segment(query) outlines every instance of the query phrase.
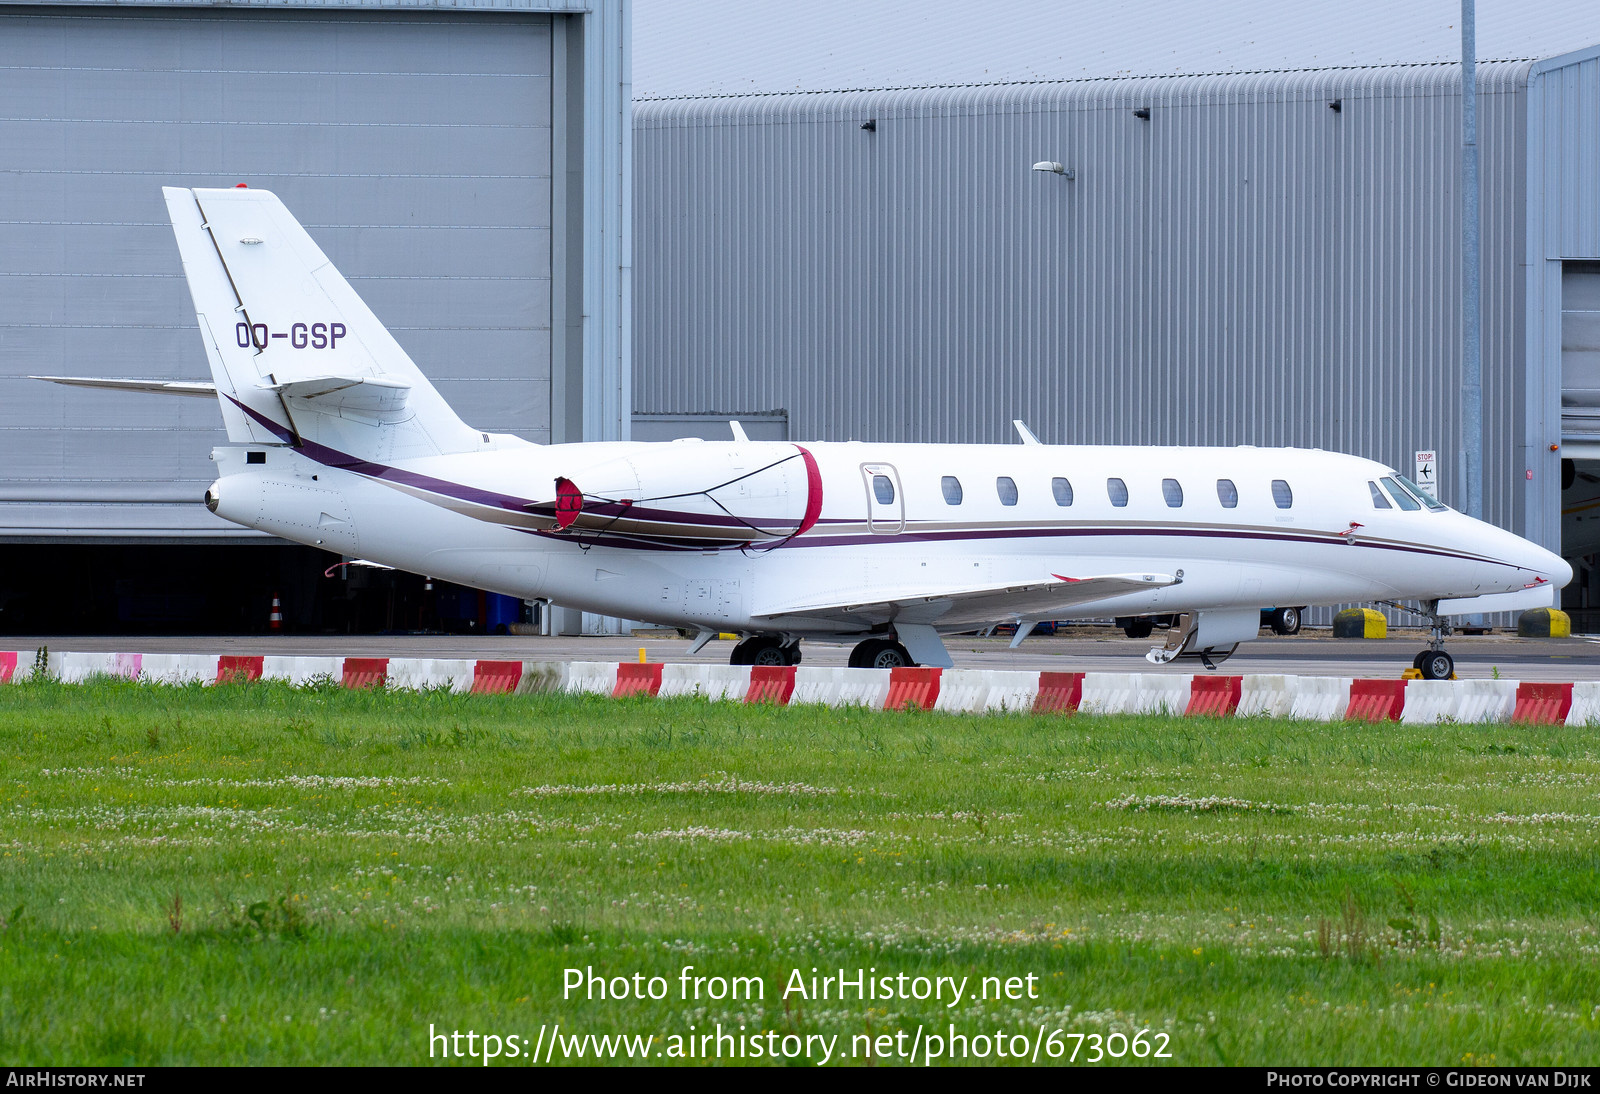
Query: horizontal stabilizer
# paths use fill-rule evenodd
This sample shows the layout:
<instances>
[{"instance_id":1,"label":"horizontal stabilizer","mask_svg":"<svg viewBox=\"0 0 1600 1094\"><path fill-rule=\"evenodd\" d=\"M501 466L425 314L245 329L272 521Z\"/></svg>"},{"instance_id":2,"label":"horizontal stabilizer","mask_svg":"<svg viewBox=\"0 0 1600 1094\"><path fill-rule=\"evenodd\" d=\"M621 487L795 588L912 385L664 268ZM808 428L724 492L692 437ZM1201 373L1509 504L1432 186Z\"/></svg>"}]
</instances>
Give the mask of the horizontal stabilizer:
<instances>
[{"instance_id":1,"label":"horizontal stabilizer","mask_svg":"<svg viewBox=\"0 0 1600 1094\"><path fill-rule=\"evenodd\" d=\"M375 377L354 377L322 376L271 384L262 386L289 398L304 400L316 408L332 412L343 409L375 413L391 413L405 409L411 390L411 385L402 381Z\"/></svg>"},{"instance_id":2,"label":"horizontal stabilizer","mask_svg":"<svg viewBox=\"0 0 1600 1094\"><path fill-rule=\"evenodd\" d=\"M1052 618L1054 614L1076 606L1141 591L1151 591L1180 583L1178 578L1162 574L1118 574L1075 578L1052 575L1048 581L948 588L924 587L895 591L870 602L812 601L763 609L757 617L816 616L869 621L953 622L1026 617L1035 620Z\"/></svg>"},{"instance_id":3,"label":"horizontal stabilizer","mask_svg":"<svg viewBox=\"0 0 1600 1094\"><path fill-rule=\"evenodd\" d=\"M216 398L215 384L208 382L176 382L172 381L50 376L32 376L28 378L73 386L201 398Z\"/></svg>"}]
</instances>

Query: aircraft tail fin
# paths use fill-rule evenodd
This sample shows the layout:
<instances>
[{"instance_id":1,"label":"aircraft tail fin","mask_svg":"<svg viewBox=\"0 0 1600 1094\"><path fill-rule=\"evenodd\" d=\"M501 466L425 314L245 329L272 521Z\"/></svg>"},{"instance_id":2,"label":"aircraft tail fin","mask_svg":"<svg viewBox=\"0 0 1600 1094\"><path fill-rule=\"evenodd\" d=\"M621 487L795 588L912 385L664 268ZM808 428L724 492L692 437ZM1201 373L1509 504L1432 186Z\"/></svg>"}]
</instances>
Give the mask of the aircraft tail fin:
<instances>
[{"instance_id":1,"label":"aircraft tail fin","mask_svg":"<svg viewBox=\"0 0 1600 1094\"><path fill-rule=\"evenodd\" d=\"M257 189L194 189L166 187L164 193L229 437L235 442L300 445L308 441L365 460L466 451L485 447L485 436L464 424L274 193Z\"/></svg>"}]
</instances>

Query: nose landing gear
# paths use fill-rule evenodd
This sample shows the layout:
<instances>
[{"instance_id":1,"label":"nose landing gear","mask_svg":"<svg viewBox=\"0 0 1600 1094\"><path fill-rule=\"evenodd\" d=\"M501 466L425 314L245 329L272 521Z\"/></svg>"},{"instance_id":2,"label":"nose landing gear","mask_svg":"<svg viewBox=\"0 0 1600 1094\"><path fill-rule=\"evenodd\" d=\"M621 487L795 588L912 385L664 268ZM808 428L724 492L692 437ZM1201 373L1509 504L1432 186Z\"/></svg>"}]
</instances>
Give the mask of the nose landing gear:
<instances>
[{"instance_id":1,"label":"nose landing gear","mask_svg":"<svg viewBox=\"0 0 1600 1094\"><path fill-rule=\"evenodd\" d=\"M1413 665L1422 675L1423 679L1434 680L1445 680L1452 676L1454 669L1453 657L1446 650L1430 648L1421 652L1414 658Z\"/></svg>"},{"instance_id":2,"label":"nose landing gear","mask_svg":"<svg viewBox=\"0 0 1600 1094\"><path fill-rule=\"evenodd\" d=\"M1444 680L1452 678L1454 671L1454 659L1444 648L1444 641L1452 632L1451 626L1438 612L1438 600L1426 600L1421 611L1408 605L1390 601L1380 601L1379 603L1404 611L1425 616L1429 620L1430 638L1428 648L1417 654L1413 661L1413 666L1425 680Z\"/></svg>"}]
</instances>

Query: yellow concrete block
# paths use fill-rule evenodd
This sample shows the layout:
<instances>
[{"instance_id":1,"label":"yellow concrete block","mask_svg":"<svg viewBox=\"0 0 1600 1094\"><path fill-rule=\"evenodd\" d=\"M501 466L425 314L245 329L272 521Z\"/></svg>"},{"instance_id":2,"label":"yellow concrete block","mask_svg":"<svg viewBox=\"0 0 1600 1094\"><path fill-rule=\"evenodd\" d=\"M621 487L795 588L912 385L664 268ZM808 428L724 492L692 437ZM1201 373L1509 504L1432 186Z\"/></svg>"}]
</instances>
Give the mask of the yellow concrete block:
<instances>
[{"instance_id":1,"label":"yellow concrete block","mask_svg":"<svg viewBox=\"0 0 1600 1094\"><path fill-rule=\"evenodd\" d=\"M1336 638L1349 638L1382 639L1387 637L1387 623L1382 613L1372 609L1351 608L1337 613L1334 619L1332 635Z\"/></svg>"},{"instance_id":2,"label":"yellow concrete block","mask_svg":"<svg viewBox=\"0 0 1600 1094\"><path fill-rule=\"evenodd\" d=\"M1570 637L1571 633L1570 617L1562 610L1550 608L1539 608L1523 612L1518 621L1518 633L1520 637L1540 637L1557 638Z\"/></svg>"}]
</instances>

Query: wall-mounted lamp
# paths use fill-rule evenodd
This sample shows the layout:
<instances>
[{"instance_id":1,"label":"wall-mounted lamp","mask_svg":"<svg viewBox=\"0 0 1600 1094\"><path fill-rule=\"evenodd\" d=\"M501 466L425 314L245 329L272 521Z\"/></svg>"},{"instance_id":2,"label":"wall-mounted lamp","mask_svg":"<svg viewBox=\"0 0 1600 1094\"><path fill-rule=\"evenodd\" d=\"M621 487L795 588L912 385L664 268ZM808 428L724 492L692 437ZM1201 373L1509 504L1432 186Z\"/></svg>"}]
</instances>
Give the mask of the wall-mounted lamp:
<instances>
[{"instance_id":1,"label":"wall-mounted lamp","mask_svg":"<svg viewBox=\"0 0 1600 1094\"><path fill-rule=\"evenodd\" d=\"M860 126L861 129L870 132L876 132L877 128L877 124L876 119L869 119Z\"/></svg>"},{"instance_id":2,"label":"wall-mounted lamp","mask_svg":"<svg viewBox=\"0 0 1600 1094\"><path fill-rule=\"evenodd\" d=\"M1076 177L1073 170L1058 162L1050 161L1042 161L1032 164L1032 170L1036 171L1054 173L1063 176L1070 181Z\"/></svg>"},{"instance_id":3,"label":"wall-mounted lamp","mask_svg":"<svg viewBox=\"0 0 1600 1094\"><path fill-rule=\"evenodd\" d=\"M1342 99L1333 99L1328 104L1329 109L1336 113L1342 113Z\"/></svg>"},{"instance_id":4,"label":"wall-mounted lamp","mask_svg":"<svg viewBox=\"0 0 1600 1094\"><path fill-rule=\"evenodd\" d=\"M1151 116L1151 109L1147 106L1133 109L1133 114L1137 119L1148 121Z\"/></svg>"}]
</instances>

